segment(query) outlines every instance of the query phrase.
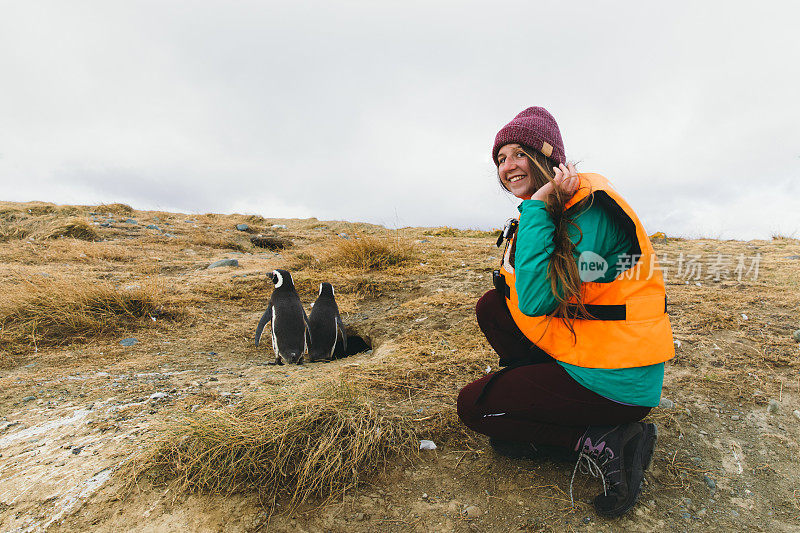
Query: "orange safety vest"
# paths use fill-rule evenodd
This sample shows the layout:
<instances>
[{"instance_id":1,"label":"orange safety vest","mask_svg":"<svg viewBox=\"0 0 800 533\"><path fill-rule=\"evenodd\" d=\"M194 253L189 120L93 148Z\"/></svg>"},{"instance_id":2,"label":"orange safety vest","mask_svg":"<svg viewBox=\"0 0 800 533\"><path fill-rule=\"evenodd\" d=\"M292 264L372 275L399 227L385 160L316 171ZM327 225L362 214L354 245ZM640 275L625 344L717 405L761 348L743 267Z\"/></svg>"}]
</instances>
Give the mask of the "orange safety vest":
<instances>
[{"instance_id":1,"label":"orange safety vest","mask_svg":"<svg viewBox=\"0 0 800 533\"><path fill-rule=\"evenodd\" d=\"M520 312L515 284L513 252L516 235L504 232L506 243L501 269L495 272L495 287L505 295L509 310L515 322L525 336L558 361L586 368L602 368L609 369L639 367L664 362L675 356L671 326L666 311L666 299L663 275L657 264L655 252L641 223L631 207L612 187L608 180L599 174L581 173L579 189L566 205L567 209L591 194L594 202L600 202L608 212L632 238L635 247L631 252L631 267L623 271L610 283L581 282L581 292L584 304L590 316L578 316L573 323L575 338L562 319L549 316L527 316Z\"/></svg>"}]
</instances>

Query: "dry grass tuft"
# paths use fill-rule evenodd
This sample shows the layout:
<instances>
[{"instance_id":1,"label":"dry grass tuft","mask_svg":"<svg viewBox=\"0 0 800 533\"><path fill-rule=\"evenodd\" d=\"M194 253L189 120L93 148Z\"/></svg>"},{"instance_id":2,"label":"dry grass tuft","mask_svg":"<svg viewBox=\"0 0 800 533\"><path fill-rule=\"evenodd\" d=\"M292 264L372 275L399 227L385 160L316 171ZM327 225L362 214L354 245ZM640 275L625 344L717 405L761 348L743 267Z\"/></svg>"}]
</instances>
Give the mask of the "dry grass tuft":
<instances>
[{"instance_id":1,"label":"dry grass tuft","mask_svg":"<svg viewBox=\"0 0 800 533\"><path fill-rule=\"evenodd\" d=\"M279 498L289 498L292 507L311 497L334 498L397 461L412 457L418 447L416 435L404 417L382 413L356 390L342 382L322 382L289 392L264 394L243 402L233 410L205 409L166 423L158 432L159 440L131 461L122 476L132 480L132 484L144 478L160 481L177 480L180 491L199 491L226 494L256 490L269 498L267 505L273 508Z\"/></svg>"},{"instance_id":2,"label":"dry grass tuft","mask_svg":"<svg viewBox=\"0 0 800 533\"><path fill-rule=\"evenodd\" d=\"M166 298L157 286L152 285L131 290L120 290L107 283L94 280L55 278L32 278L18 283L1 285L2 297L0 301L0 351L19 353L29 347L63 345L104 335L123 329L152 323L152 319L157 317L174 318L182 314L182 310Z\"/></svg>"},{"instance_id":3,"label":"dry grass tuft","mask_svg":"<svg viewBox=\"0 0 800 533\"><path fill-rule=\"evenodd\" d=\"M129 205L122 203L112 203L110 204L101 204L95 207L93 211L101 213L108 213L120 215L133 215L135 210Z\"/></svg>"},{"instance_id":4,"label":"dry grass tuft","mask_svg":"<svg viewBox=\"0 0 800 533\"><path fill-rule=\"evenodd\" d=\"M417 258L417 250L412 242L402 237L378 237L369 236L353 239L342 239L338 241L325 259L325 263L331 266L347 267L364 270L382 270L395 266L400 266Z\"/></svg>"},{"instance_id":5,"label":"dry grass tuft","mask_svg":"<svg viewBox=\"0 0 800 533\"><path fill-rule=\"evenodd\" d=\"M40 231L36 232L36 236L44 239L73 238L86 241L97 241L102 239L98 233L93 229L91 225L81 218L71 218L66 220L57 219L43 227Z\"/></svg>"}]
</instances>

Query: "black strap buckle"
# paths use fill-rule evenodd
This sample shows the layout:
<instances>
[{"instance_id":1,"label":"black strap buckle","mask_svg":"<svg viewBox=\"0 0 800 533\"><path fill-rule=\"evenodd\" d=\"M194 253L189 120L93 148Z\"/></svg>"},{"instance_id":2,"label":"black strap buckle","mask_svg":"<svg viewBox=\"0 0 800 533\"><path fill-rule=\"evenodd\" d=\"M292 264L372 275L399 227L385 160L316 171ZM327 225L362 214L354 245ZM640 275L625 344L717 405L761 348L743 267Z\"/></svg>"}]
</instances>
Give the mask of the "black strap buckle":
<instances>
[{"instance_id":1,"label":"black strap buckle","mask_svg":"<svg viewBox=\"0 0 800 533\"><path fill-rule=\"evenodd\" d=\"M519 224L517 219L512 218L508 219L496 243L497 247L501 247L504 241L511 238L515 233Z\"/></svg>"},{"instance_id":2,"label":"black strap buckle","mask_svg":"<svg viewBox=\"0 0 800 533\"><path fill-rule=\"evenodd\" d=\"M492 274L493 278L493 284L496 290L502 294L506 299L510 299L510 288L506 282L505 277L501 274L499 270L494 270Z\"/></svg>"}]
</instances>

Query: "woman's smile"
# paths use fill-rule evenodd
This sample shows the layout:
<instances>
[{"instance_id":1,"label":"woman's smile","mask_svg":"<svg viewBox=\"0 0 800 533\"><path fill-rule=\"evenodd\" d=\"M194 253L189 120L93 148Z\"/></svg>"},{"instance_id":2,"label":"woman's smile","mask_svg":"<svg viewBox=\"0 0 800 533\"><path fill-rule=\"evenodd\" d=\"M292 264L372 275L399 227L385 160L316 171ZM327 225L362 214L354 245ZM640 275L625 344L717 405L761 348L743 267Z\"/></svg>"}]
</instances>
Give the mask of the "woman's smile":
<instances>
[{"instance_id":1,"label":"woman's smile","mask_svg":"<svg viewBox=\"0 0 800 533\"><path fill-rule=\"evenodd\" d=\"M524 152L519 144L509 144L502 147L498 153L498 173L502 183L508 191L518 198L526 199L531 197L537 188L531 178L530 160Z\"/></svg>"}]
</instances>

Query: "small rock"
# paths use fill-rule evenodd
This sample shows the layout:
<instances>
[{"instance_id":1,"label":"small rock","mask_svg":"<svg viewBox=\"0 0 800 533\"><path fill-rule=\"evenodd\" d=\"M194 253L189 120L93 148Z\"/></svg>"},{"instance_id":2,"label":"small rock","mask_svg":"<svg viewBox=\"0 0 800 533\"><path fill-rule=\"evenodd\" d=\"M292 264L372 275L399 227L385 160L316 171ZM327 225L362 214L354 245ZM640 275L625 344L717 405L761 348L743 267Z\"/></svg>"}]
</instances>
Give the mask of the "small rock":
<instances>
[{"instance_id":1,"label":"small rock","mask_svg":"<svg viewBox=\"0 0 800 533\"><path fill-rule=\"evenodd\" d=\"M137 224L137 221L134 219L129 218L125 220L124 223L131 224Z\"/></svg>"},{"instance_id":2,"label":"small rock","mask_svg":"<svg viewBox=\"0 0 800 533\"><path fill-rule=\"evenodd\" d=\"M436 445L433 441L429 440L420 440L420 450L433 450L438 449Z\"/></svg>"},{"instance_id":3,"label":"small rock","mask_svg":"<svg viewBox=\"0 0 800 533\"><path fill-rule=\"evenodd\" d=\"M738 415L733 415L729 418L731 418L731 420L736 421L740 420L740 416Z\"/></svg>"},{"instance_id":4,"label":"small rock","mask_svg":"<svg viewBox=\"0 0 800 533\"><path fill-rule=\"evenodd\" d=\"M223 259L214 262L210 264L207 268L209 269L228 266L235 267L239 266L238 259Z\"/></svg>"},{"instance_id":5,"label":"small rock","mask_svg":"<svg viewBox=\"0 0 800 533\"><path fill-rule=\"evenodd\" d=\"M480 508L476 506L469 506L464 509L463 514L467 519L474 519L479 517L483 514Z\"/></svg>"},{"instance_id":6,"label":"small rock","mask_svg":"<svg viewBox=\"0 0 800 533\"><path fill-rule=\"evenodd\" d=\"M158 400L164 398L168 396L168 394L163 392L157 392L150 395L150 399L153 400Z\"/></svg>"},{"instance_id":7,"label":"small rock","mask_svg":"<svg viewBox=\"0 0 800 533\"><path fill-rule=\"evenodd\" d=\"M27 396L23 398L22 397L22 402L28 402L36 399L36 397L34 396Z\"/></svg>"},{"instance_id":8,"label":"small rock","mask_svg":"<svg viewBox=\"0 0 800 533\"><path fill-rule=\"evenodd\" d=\"M676 339L673 342L675 346L676 349L680 349L682 347L682 343L680 340Z\"/></svg>"},{"instance_id":9,"label":"small rock","mask_svg":"<svg viewBox=\"0 0 800 533\"><path fill-rule=\"evenodd\" d=\"M662 397L659 403L659 407L662 408L666 409L670 409L674 407L674 402L667 398L663 397Z\"/></svg>"},{"instance_id":10,"label":"small rock","mask_svg":"<svg viewBox=\"0 0 800 533\"><path fill-rule=\"evenodd\" d=\"M347 233L346 233L343 232L338 234L339 237L345 239L349 239L349 237Z\"/></svg>"},{"instance_id":11,"label":"small rock","mask_svg":"<svg viewBox=\"0 0 800 533\"><path fill-rule=\"evenodd\" d=\"M743 320L748 320L748 316L746 314L742 313L741 316Z\"/></svg>"},{"instance_id":12,"label":"small rock","mask_svg":"<svg viewBox=\"0 0 800 533\"><path fill-rule=\"evenodd\" d=\"M427 493L423 493L422 495L422 499L427 500L428 498L429 497Z\"/></svg>"},{"instance_id":13,"label":"small rock","mask_svg":"<svg viewBox=\"0 0 800 533\"><path fill-rule=\"evenodd\" d=\"M800 259L800 255L793 255L789 256L785 256L784 259L796 260Z\"/></svg>"},{"instance_id":14,"label":"small rock","mask_svg":"<svg viewBox=\"0 0 800 533\"><path fill-rule=\"evenodd\" d=\"M793 414L799 421L800 419L800 410L793 410Z\"/></svg>"},{"instance_id":15,"label":"small rock","mask_svg":"<svg viewBox=\"0 0 800 533\"><path fill-rule=\"evenodd\" d=\"M110 227L111 225L111 224L107 222L104 222L99 224L100 227Z\"/></svg>"},{"instance_id":16,"label":"small rock","mask_svg":"<svg viewBox=\"0 0 800 533\"><path fill-rule=\"evenodd\" d=\"M250 228L248 224L241 223L236 225L236 229L239 231L247 232Z\"/></svg>"},{"instance_id":17,"label":"small rock","mask_svg":"<svg viewBox=\"0 0 800 533\"><path fill-rule=\"evenodd\" d=\"M800 329L799 329L793 332L793 338L796 342L800 342Z\"/></svg>"},{"instance_id":18,"label":"small rock","mask_svg":"<svg viewBox=\"0 0 800 533\"><path fill-rule=\"evenodd\" d=\"M702 430L699 431L700 435L706 436L709 434L706 431Z\"/></svg>"},{"instance_id":19,"label":"small rock","mask_svg":"<svg viewBox=\"0 0 800 533\"><path fill-rule=\"evenodd\" d=\"M716 484L714 480L708 476L704 476L703 478L707 486L711 489L716 489Z\"/></svg>"},{"instance_id":20,"label":"small rock","mask_svg":"<svg viewBox=\"0 0 800 533\"><path fill-rule=\"evenodd\" d=\"M85 446L81 446L79 447L74 447L71 449L71 453L75 455L79 454L82 450L84 447Z\"/></svg>"},{"instance_id":21,"label":"small rock","mask_svg":"<svg viewBox=\"0 0 800 533\"><path fill-rule=\"evenodd\" d=\"M275 229L287 229L287 226L282 224L273 224L271 227Z\"/></svg>"},{"instance_id":22,"label":"small rock","mask_svg":"<svg viewBox=\"0 0 800 533\"><path fill-rule=\"evenodd\" d=\"M121 345L127 347L133 346L139 342L138 339L134 338L125 338L127 339L123 339L118 343Z\"/></svg>"},{"instance_id":23,"label":"small rock","mask_svg":"<svg viewBox=\"0 0 800 533\"><path fill-rule=\"evenodd\" d=\"M97 372L96 375L98 377L108 377L111 375L107 372L101 371L99 372Z\"/></svg>"},{"instance_id":24,"label":"small rock","mask_svg":"<svg viewBox=\"0 0 800 533\"><path fill-rule=\"evenodd\" d=\"M160 229L157 225L153 224L149 224L145 226L146 228L147 229L160 230Z\"/></svg>"},{"instance_id":25,"label":"small rock","mask_svg":"<svg viewBox=\"0 0 800 533\"><path fill-rule=\"evenodd\" d=\"M141 289L141 285L137 284L131 284L124 287L122 288L127 291L131 291Z\"/></svg>"},{"instance_id":26,"label":"small rock","mask_svg":"<svg viewBox=\"0 0 800 533\"><path fill-rule=\"evenodd\" d=\"M218 378L216 377L210 377L209 380L210 381L214 382L218 381Z\"/></svg>"},{"instance_id":27,"label":"small rock","mask_svg":"<svg viewBox=\"0 0 800 533\"><path fill-rule=\"evenodd\" d=\"M769 414L777 414L779 411L779 404L776 400L772 399L771 399L768 404L767 410Z\"/></svg>"}]
</instances>

